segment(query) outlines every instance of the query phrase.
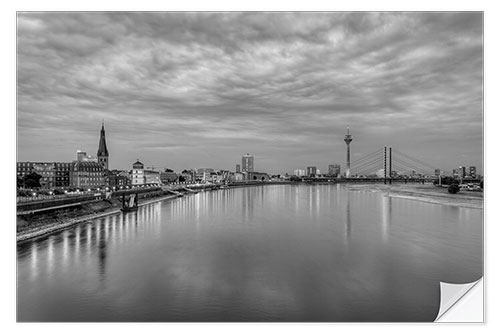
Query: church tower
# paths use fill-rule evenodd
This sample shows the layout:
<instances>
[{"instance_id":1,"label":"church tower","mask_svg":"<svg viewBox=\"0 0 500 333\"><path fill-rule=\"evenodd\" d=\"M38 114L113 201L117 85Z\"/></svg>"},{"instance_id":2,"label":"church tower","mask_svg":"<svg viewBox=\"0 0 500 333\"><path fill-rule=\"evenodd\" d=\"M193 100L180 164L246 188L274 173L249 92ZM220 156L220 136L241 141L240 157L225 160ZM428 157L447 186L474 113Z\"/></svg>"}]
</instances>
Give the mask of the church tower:
<instances>
[{"instance_id":1,"label":"church tower","mask_svg":"<svg viewBox=\"0 0 500 333\"><path fill-rule=\"evenodd\" d=\"M108 168L109 158L109 154L107 148L105 137L105 134L104 123L103 121L100 136L99 147L98 149L97 156L99 164L101 164L106 171Z\"/></svg>"}]
</instances>

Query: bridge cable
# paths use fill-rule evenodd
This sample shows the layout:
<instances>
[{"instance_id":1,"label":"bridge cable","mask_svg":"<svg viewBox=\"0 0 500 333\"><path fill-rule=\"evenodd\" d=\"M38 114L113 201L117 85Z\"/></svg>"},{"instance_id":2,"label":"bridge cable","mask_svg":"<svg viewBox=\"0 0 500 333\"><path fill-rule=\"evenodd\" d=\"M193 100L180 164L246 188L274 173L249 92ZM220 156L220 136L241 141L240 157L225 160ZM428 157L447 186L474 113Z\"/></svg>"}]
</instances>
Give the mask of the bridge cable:
<instances>
[{"instance_id":1,"label":"bridge cable","mask_svg":"<svg viewBox=\"0 0 500 333\"><path fill-rule=\"evenodd\" d=\"M355 174L362 175L366 175L364 176L369 175L375 173L375 174L380 170L382 169L379 167L374 167L376 168L371 168L363 170L360 172Z\"/></svg>"},{"instance_id":2,"label":"bridge cable","mask_svg":"<svg viewBox=\"0 0 500 333\"><path fill-rule=\"evenodd\" d=\"M433 170L425 167L420 166L422 165L417 165L414 163L410 162L406 160L400 159L397 157L393 157L393 160L399 163L405 165L403 166L409 167L424 173L431 173L432 175Z\"/></svg>"},{"instance_id":3,"label":"bridge cable","mask_svg":"<svg viewBox=\"0 0 500 333\"><path fill-rule=\"evenodd\" d=\"M379 160L381 159L375 159L377 160L372 160L357 166L353 167L351 167L351 170L357 170L362 169L368 166L370 166L376 163L383 165L383 161Z\"/></svg>"},{"instance_id":4,"label":"bridge cable","mask_svg":"<svg viewBox=\"0 0 500 333\"><path fill-rule=\"evenodd\" d=\"M381 157L382 156L381 151L377 151L379 152L376 152L364 157L364 158L357 160L355 163L351 163L351 167L354 167L362 165L366 163L368 163L374 160L379 160Z\"/></svg>"},{"instance_id":5,"label":"bridge cable","mask_svg":"<svg viewBox=\"0 0 500 333\"><path fill-rule=\"evenodd\" d=\"M417 166L401 160L395 157L393 157L393 160L397 163L393 163L393 167L398 165L398 163L403 167L407 167L411 170L419 171L418 172L423 174L427 174L430 172Z\"/></svg>"},{"instance_id":6,"label":"bridge cable","mask_svg":"<svg viewBox=\"0 0 500 333\"><path fill-rule=\"evenodd\" d=\"M354 169L355 171L360 172L364 171L369 169L378 168L378 169L383 168L383 161L377 160L375 161L370 162L372 163L368 163L361 167Z\"/></svg>"},{"instance_id":7,"label":"bridge cable","mask_svg":"<svg viewBox=\"0 0 500 333\"><path fill-rule=\"evenodd\" d=\"M432 170L437 169L436 167L429 164L416 158L410 156L394 148L393 147L393 152L397 152L396 153L405 157L408 159L412 160L414 162L418 163L423 166L425 166L430 169Z\"/></svg>"},{"instance_id":8,"label":"bridge cable","mask_svg":"<svg viewBox=\"0 0 500 333\"><path fill-rule=\"evenodd\" d=\"M424 171L424 173L428 173L427 169L424 169L419 166L404 160L402 160L396 157L393 157L393 160L397 163L393 163L397 165L398 163L402 165L403 166L413 169L420 172Z\"/></svg>"},{"instance_id":9,"label":"bridge cable","mask_svg":"<svg viewBox=\"0 0 500 333\"><path fill-rule=\"evenodd\" d=\"M377 151L372 153L362 157L362 158L359 159L352 162L351 161L351 166L356 165L367 160L368 159L372 158L376 156L381 153L381 150L379 150Z\"/></svg>"}]
</instances>

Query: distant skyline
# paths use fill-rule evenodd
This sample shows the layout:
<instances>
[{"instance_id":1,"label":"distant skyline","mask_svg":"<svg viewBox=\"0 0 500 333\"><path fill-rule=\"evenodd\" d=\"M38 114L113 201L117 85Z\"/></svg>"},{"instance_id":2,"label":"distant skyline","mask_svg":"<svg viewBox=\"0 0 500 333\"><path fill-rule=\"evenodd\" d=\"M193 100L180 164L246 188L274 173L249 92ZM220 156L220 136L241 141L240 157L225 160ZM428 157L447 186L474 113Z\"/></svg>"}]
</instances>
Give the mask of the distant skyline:
<instances>
[{"instance_id":1,"label":"distant skyline","mask_svg":"<svg viewBox=\"0 0 500 333\"><path fill-rule=\"evenodd\" d=\"M127 169L138 159L148 167L182 169L206 167L233 170L247 152L255 157L255 170L272 173L293 171L311 165L326 171L329 164L345 164L345 144L343 139L348 125L353 138L350 157L352 161L388 145L444 170L473 165L483 174L483 13L422 13L18 13L17 42L17 161L70 161L76 159L76 150L82 150L93 156L97 153L101 123L104 118L110 168Z\"/></svg>"}]
</instances>

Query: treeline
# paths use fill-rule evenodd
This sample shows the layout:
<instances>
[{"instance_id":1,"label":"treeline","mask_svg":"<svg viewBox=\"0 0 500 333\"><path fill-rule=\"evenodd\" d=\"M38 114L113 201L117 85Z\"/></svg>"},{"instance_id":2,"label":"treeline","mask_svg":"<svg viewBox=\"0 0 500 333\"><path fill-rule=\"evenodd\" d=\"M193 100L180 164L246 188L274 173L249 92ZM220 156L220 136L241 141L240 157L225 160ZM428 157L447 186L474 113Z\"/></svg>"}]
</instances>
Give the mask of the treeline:
<instances>
[{"instance_id":1,"label":"treeline","mask_svg":"<svg viewBox=\"0 0 500 333\"><path fill-rule=\"evenodd\" d=\"M434 180L434 185L439 185L439 183L440 183L442 184L440 185L448 186L448 192L452 194L458 193L460 190L460 180L457 178L452 177L448 176L444 176L446 177L441 177L441 182L438 181L440 180ZM483 181L482 179L479 185L482 190L483 188Z\"/></svg>"},{"instance_id":2,"label":"treeline","mask_svg":"<svg viewBox=\"0 0 500 333\"><path fill-rule=\"evenodd\" d=\"M29 189L35 188L39 188L41 187L40 180L42 176L36 173L32 172L32 173L27 174L22 177L17 176L17 188L31 188Z\"/></svg>"}]
</instances>

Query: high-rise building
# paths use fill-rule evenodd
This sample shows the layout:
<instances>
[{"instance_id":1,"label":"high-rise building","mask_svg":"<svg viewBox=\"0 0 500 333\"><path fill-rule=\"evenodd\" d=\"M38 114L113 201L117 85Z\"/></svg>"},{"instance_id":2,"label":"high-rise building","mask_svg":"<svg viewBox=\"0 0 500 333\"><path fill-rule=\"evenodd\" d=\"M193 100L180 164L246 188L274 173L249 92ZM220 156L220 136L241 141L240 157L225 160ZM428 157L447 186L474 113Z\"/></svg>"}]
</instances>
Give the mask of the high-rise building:
<instances>
[{"instance_id":1,"label":"high-rise building","mask_svg":"<svg viewBox=\"0 0 500 333\"><path fill-rule=\"evenodd\" d=\"M350 176L350 144L352 141L352 137L349 133L349 127L347 127L347 133L344 140L346 142L347 146L347 155L346 174L346 178L349 178Z\"/></svg>"},{"instance_id":2,"label":"high-rise building","mask_svg":"<svg viewBox=\"0 0 500 333\"><path fill-rule=\"evenodd\" d=\"M242 158L242 171L245 172L254 172L254 156L251 155L247 153L248 154L243 155Z\"/></svg>"},{"instance_id":3,"label":"high-rise building","mask_svg":"<svg viewBox=\"0 0 500 333\"><path fill-rule=\"evenodd\" d=\"M333 164L328 166L328 174L331 176L337 177L341 172L341 166L338 164Z\"/></svg>"},{"instance_id":4,"label":"high-rise building","mask_svg":"<svg viewBox=\"0 0 500 333\"><path fill-rule=\"evenodd\" d=\"M298 169L294 170L294 175L299 177L304 176L306 175L306 171L302 169Z\"/></svg>"},{"instance_id":5,"label":"high-rise building","mask_svg":"<svg viewBox=\"0 0 500 333\"><path fill-rule=\"evenodd\" d=\"M108 168L109 158L109 154L107 148L105 137L105 134L104 123L102 123L102 128L101 128L99 145L97 154L98 162L106 171Z\"/></svg>"},{"instance_id":6,"label":"high-rise building","mask_svg":"<svg viewBox=\"0 0 500 333\"><path fill-rule=\"evenodd\" d=\"M476 172L476 167L474 166L470 166L469 169L469 176L475 178L477 173Z\"/></svg>"},{"instance_id":7,"label":"high-rise building","mask_svg":"<svg viewBox=\"0 0 500 333\"><path fill-rule=\"evenodd\" d=\"M77 160L73 161L76 162L98 162L98 158L97 157L93 157L89 155L84 151L77 150ZM102 167L102 164L101 165Z\"/></svg>"},{"instance_id":8,"label":"high-rise building","mask_svg":"<svg viewBox=\"0 0 500 333\"><path fill-rule=\"evenodd\" d=\"M317 170L316 166L308 166L307 169L307 176L312 176L316 175Z\"/></svg>"},{"instance_id":9,"label":"high-rise building","mask_svg":"<svg viewBox=\"0 0 500 333\"><path fill-rule=\"evenodd\" d=\"M87 153L84 151L77 150L77 161L80 162L84 161L87 157Z\"/></svg>"},{"instance_id":10,"label":"high-rise building","mask_svg":"<svg viewBox=\"0 0 500 333\"><path fill-rule=\"evenodd\" d=\"M236 164L236 172L239 173L241 172L241 165L240 164Z\"/></svg>"},{"instance_id":11,"label":"high-rise building","mask_svg":"<svg viewBox=\"0 0 500 333\"><path fill-rule=\"evenodd\" d=\"M459 169L459 177L463 178L467 176L466 169L466 167L464 166L460 166Z\"/></svg>"}]
</instances>

